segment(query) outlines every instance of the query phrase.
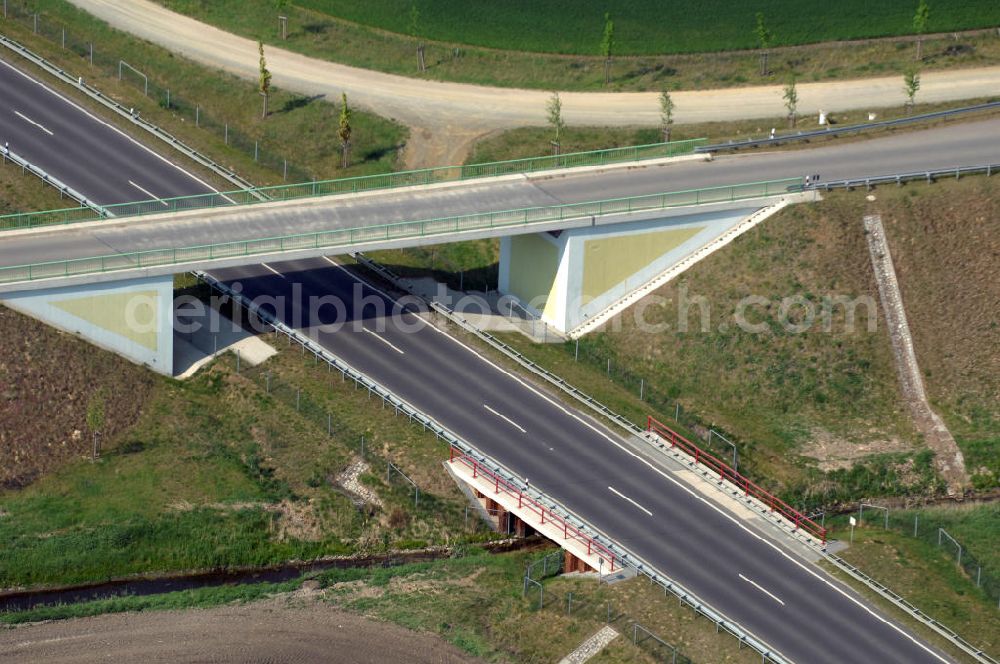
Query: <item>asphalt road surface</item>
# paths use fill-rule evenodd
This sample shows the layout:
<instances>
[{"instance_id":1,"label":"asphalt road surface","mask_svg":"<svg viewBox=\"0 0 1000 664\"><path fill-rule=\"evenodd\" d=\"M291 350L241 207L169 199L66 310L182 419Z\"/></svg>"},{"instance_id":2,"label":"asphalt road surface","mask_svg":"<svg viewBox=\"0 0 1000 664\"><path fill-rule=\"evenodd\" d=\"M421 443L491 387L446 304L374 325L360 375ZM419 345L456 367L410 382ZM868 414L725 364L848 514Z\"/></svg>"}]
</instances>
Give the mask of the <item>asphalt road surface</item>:
<instances>
[{"instance_id":1,"label":"asphalt road surface","mask_svg":"<svg viewBox=\"0 0 1000 664\"><path fill-rule=\"evenodd\" d=\"M216 276L231 282L240 281L247 296L267 294L289 298L300 283L302 295L339 296L350 312L361 295L372 302L339 331L312 330L326 347L400 394L476 446L522 475L627 547L686 585L729 617L738 621L796 662L920 662L943 661L818 572L753 532L649 463L625 450L618 439L597 425L497 367L410 313L391 319L376 312L392 305L380 294L364 289L344 270L321 258L288 264L243 267L218 272ZM93 197L87 187L92 170L100 173L101 181L122 182L135 170L126 159L87 166L67 159L66 182ZM523 195L553 197L607 193L595 182L572 178L528 185ZM68 252L71 244L92 237L91 232L36 235ZM649 170L633 186L658 188L666 171ZM317 328L337 311L329 306L301 323L304 328ZM48 151L64 155L71 133L59 131ZM24 250L23 237L0 238L7 261L12 247ZM64 118L67 125L89 122L77 112ZM164 179L173 178L175 168L160 161ZM419 200L403 196L394 205L419 204ZM461 205L474 204L479 184ZM191 181L184 193L197 193L199 185ZM492 205L505 196L497 193L483 204ZM117 193L126 198L130 188L118 184ZM40 109L31 106L29 117L41 118ZM630 188L631 176L617 179ZM708 170L725 162L699 165ZM193 239L175 228L184 242ZM740 171L738 157L729 168ZM802 159L801 152L783 159ZM35 129L26 125L18 136ZM448 192L444 199L460 198Z\"/></svg>"},{"instance_id":2,"label":"asphalt road surface","mask_svg":"<svg viewBox=\"0 0 1000 664\"><path fill-rule=\"evenodd\" d=\"M101 205L122 202L179 196L212 191L207 185L104 121L85 111L73 102L51 90L5 61L0 61L0 144L6 144L11 150ZM76 204L68 201L66 207Z\"/></svg>"},{"instance_id":3,"label":"asphalt road surface","mask_svg":"<svg viewBox=\"0 0 1000 664\"><path fill-rule=\"evenodd\" d=\"M530 480L530 484L577 513L608 536L682 584L792 660L809 664L854 662L907 663L946 661L864 606L854 595L777 545L761 537L647 461L626 450L615 435L478 354L369 287L326 258L212 271L212 276L240 287L247 298L274 298L281 318L305 331L325 347L376 380L506 467ZM344 314L332 306L316 307L313 303L332 296L346 304Z\"/></svg>"},{"instance_id":4,"label":"asphalt road surface","mask_svg":"<svg viewBox=\"0 0 1000 664\"><path fill-rule=\"evenodd\" d=\"M1000 162L1000 119L991 119L843 144L835 142L816 149L721 156L710 162L701 160L547 178L512 178L473 180L439 188L370 192L365 194L207 210L201 212L141 218L122 223L103 221L76 228L57 228L28 235L6 237L0 245L0 267L105 255L112 253L181 247L445 217L454 215L563 204L820 174L822 181ZM106 166L120 171L113 161ZM173 178L171 169L161 169Z\"/></svg>"}]
</instances>

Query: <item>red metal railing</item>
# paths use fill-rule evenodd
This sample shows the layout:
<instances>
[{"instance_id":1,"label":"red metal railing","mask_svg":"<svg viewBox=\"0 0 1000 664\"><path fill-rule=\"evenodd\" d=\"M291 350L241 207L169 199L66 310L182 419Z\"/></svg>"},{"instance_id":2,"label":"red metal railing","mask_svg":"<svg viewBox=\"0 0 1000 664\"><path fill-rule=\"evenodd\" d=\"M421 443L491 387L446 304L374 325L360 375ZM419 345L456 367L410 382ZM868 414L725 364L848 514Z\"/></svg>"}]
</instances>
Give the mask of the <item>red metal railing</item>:
<instances>
[{"instance_id":1,"label":"red metal railing","mask_svg":"<svg viewBox=\"0 0 1000 664\"><path fill-rule=\"evenodd\" d=\"M609 572L615 571L616 555L606 546L596 541L591 537L526 494L516 485L501 477L477 460L452 447L450 451L450 463L459 461L471 469L474 478L483 477L493 484L496 494L504 493L518 499L518 507L529 511L539 516L541 524L552 524L562 528L564 540L572 539L586 545L588 555L595 555L604 560L609 566Z\"/></svg>"},{"instance_id":2,"label":"red metal railing","mask_svg":"<svg viewBox=\"0 0 1000 664\"><path fill-rule=\"evenodd\" d=\"M647 419L647 431L654 433L694 458L695 462L706 466L719 476L720 481L727 481L739 488L748 497L753 497L767 505L771 511L776 511L783 517L794 524L795 528L800 528L826 543L827 530L786 503L740 474L721 460L705 451L649 415Z\"/></svg>"}]
</instances>

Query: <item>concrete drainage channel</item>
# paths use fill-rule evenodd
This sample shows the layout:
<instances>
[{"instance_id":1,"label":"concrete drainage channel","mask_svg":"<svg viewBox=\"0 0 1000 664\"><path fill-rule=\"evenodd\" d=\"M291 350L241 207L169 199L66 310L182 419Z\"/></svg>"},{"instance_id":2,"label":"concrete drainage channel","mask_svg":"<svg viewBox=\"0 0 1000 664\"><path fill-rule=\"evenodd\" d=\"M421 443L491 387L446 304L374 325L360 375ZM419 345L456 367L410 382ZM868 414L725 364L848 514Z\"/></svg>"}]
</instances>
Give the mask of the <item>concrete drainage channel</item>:
<instances>
[{"instance_id":1,"label":"concrete drainage channel","mask_svg":"<svg viewBox=\"0 0 1000 664\"><path fill-rule=\"evenodd\" d=\"M982 664L1000 664L996 659L968 642L951 629L933 618L890 589L828 550L825 544L805 535L791 524L772 513L767 505L752 499L742 499L739 488L712 480L706 472L699 472L700 479L723 494L726 500L734 500L743 507L747 507L763 517L786 536L792 537L838 569L866 586L914 619L918 621ZM446 319L475 336L538 377L572 397L602 418L613 423L632 437L648 443L646 449L656 450L687 466L692 463L679 452L658 441L653 440L647 432L616 412L527 358L495 337L471 324L440 303L420 298L428 302L429 307ZM354 258L361 265L396 287L407 291L400 277L384 266L360 254L355 254ZM763 649L758 648L764 657L773 661L785 661L778 656L765 654ZM689 603L698 613L703 608Z\"/></svg>"}]
</instances>

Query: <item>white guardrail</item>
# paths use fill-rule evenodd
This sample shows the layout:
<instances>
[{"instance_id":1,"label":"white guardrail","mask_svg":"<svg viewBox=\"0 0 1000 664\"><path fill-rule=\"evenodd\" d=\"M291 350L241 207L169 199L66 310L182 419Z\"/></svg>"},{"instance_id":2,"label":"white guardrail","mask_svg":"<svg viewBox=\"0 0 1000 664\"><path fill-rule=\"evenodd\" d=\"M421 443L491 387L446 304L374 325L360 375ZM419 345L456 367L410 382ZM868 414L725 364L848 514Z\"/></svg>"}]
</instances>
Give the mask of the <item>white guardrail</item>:
<instances>
[{"instance_id":1,"label":"white guardrail","mask_svg":"<svg viewBox=\"0 0 1000 664\"><path fill-rule=\"evenodd\" d=\"M401 413L435 434L438 439L472 457L514 485L524 486L521 478L494 460L485 456L473 446L400 397L303 334L279 321L272 315L206 273L193 272L196 277L246 310L262 322L326 363L329 369L340 372L344 380L351 378L357 387L366 389L392 407L397 415ZM558 515L603 544L618 557L623 565L663 587L665 594L671 593L701 616L709 619L720 629L737 638L740 648L746 646L761 654L761 661L776 664L793 664L788 659L736 623L726 618L692 592L657 569L641 558L627 551L602 532L571 511L532 487L525 487L524 491L533 493L538 501L545 504Z\"/></svg>"},{"instance_id":2,"label":"white guardrail","mask_svg":"<svg viewBox=\"0 0 1000 664\"><path fill-rule=\"evenodd\" d=\"M4 145L0 149L0 158L4 164L8 160L16 165L20 166L23 170L32 174L39 178L45 183L59 190L61 194L68 196L82 205L92 209L102 216L108 216L108 212L100 205L88 199L85 195L66 184L56 177L36 166Z\"/></svg>"},{"instance_id":3,"label":"white guardrail","mask_svg":"<svg viewBox=\"0 0 1000 664\"><path fill-rule=\"evenodd\" d=\"M470 323L439 303L430 300L427 305L450 321L479 338L493 348L573 398L628 433L648 442L644 429L556 375L532 361L510 346ZM1000 664L996 659L968 642L954 631L927 614L884 585L873 579L843 559L827 551L825 547L810 538L797 536L796 539L811 547L832 565L868 587L911 617L931 629L961 650L983 664ZM400 277L384 266L360 254L355 254L354 258L362 265L398 287L403 288ZM786 533L795 536L795 531L764 507L744 503ZM654 449L667 454L668 448L664 445L654 445ZM726 493L725 488L714 482L708 483L721 492Z\"/></svg>"},{"instance_id":4,"label":"white guardrail","mask_svg":"<svg viewBox=\"0 0 1000 664\"><path fill-rule=\"evenodd\" d=\"M72 75L31 51L19 43L0 34L0 44L44 70L61 81L73 87L135 125L143 129L196 162L209 169L238 187L249 190L255 190L254 185L234 172L225 168L156 125L142 118L85 82L84 78ZM255 194L263 200L263 195Z\"/></svg>"}]
</instances>

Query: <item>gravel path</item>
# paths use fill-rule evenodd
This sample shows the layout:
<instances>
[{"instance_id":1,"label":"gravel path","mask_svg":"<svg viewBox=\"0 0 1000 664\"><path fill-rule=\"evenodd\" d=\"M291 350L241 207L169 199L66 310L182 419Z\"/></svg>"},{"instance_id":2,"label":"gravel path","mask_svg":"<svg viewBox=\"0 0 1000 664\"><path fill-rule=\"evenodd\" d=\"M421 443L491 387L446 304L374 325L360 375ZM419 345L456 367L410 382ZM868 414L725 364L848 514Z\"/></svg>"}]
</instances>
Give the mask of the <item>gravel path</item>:
<instances>
[{"instance_id":1,"label":"gravel path","mask_svg":"<svg viewBox=\"0 0 1000 664\"><path fill-rule=\"evenodd\" d=\"M386 662L405 664L429 663L456 664L475 660L434 635L410 631L396 625L370 620L332 608L310 598L305 590L290 597L282 597L251 604L182 611L113 614L0 629L0 662L45 662L49 664L72 664L97 661L142 662L148 664L184 662L293 662L305 664L315 662L350 662L354 664L380 664Z\"/></svg>"},{"instance_id":2,"label":"gravel path","mask_svg":"<svg viewBox=\"0 0 1000 664\"><path fill-rule=\"evenodd\" d=\"M546 91L499 88L426 80L376 72L312 58L269 46L266 54L275 85L304 94L320 94L333 101L344 91L354 103L412 127L406 158L409 166L460 163L473 140L496 129L545 124ZM148 0L71 0L74 4L115 26L198 61L252 80L257 80L257 44L168 10ZM784 116L781 85L711 90L673 92L677 108L675 122L684 123ZM658 92L596 93L566 92L561 94L565 121L579 125L656 125L659 121ZM798 84L800 114L814 114L819 110L836 111L897 105L905 101L901 76ZM923 73L919 101L942 102L989 95L1000 88L1000 67Z\"/></svg>"}]
</instances>

